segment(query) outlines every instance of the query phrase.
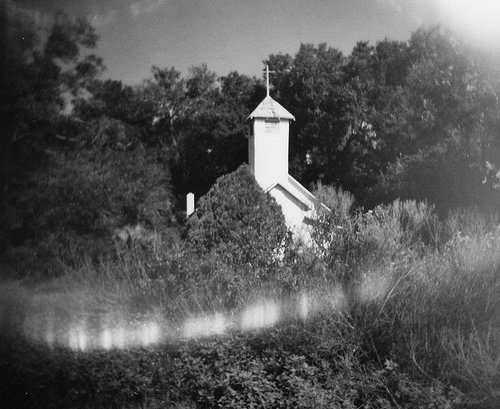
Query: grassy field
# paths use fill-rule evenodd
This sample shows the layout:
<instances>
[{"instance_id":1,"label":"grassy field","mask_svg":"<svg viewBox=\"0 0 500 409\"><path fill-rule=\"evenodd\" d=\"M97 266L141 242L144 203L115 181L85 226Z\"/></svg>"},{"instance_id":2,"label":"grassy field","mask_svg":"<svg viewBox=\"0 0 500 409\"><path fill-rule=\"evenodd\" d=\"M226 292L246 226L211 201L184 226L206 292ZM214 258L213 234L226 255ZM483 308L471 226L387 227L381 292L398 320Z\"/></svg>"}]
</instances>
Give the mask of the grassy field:
<instances>
[{"instance_id":1,"label":"grassy field","mask_svg":"<svg viewBox=\"0 0 500 409\"><path fill-rule=\"evenodd\" d=\"M197 255L181 240L168 240L161 235L144 236L129 249L118 249L115 259L90 260L83 255L59 277L48 280L28 280L2 283L1 291L1 407L174 408L217 407L328 408L500 408L500 232L494 223L472 212L455 213L440 222L426 205L402 201L364 213L352 213L348 199L340 195L332 199L342 211L320 216L313 250L296 250L270 268L230 264L215 253Z\"/></svg>"}]
</instances>

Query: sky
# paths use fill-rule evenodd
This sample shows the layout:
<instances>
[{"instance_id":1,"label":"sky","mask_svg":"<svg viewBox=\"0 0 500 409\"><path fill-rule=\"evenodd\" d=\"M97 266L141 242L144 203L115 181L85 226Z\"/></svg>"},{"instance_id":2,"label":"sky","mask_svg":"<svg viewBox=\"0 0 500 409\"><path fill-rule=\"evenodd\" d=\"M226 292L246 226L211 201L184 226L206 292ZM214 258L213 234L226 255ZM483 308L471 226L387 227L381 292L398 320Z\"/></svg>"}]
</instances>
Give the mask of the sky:
<instances>
[{"instance_id":1,"label":"sky","mask_svg":"<svg viewBox=\"0 0 500 409\"><path fill-rule=\"evenodd\" d=\"M472 44L500 55L500 0L0 0L32 14L38 22L48 21L58 9L71 15L87 17L101 37L94 52L103 57L107 70L103 77L118 80L128 84L137 84L146 78L150 78L152 65L162 68L174 67L186 76L190 67L206 63L209 69L220 75L226 75L233 71L252 76L261 76L264 60L271 54L287 53L293 56L299 49L301 43L326 44L348 55L358 41L368 41L372 44L385 39L407 41L416 29L438 24L451 29Z\"/></svg>"}]
</instances>

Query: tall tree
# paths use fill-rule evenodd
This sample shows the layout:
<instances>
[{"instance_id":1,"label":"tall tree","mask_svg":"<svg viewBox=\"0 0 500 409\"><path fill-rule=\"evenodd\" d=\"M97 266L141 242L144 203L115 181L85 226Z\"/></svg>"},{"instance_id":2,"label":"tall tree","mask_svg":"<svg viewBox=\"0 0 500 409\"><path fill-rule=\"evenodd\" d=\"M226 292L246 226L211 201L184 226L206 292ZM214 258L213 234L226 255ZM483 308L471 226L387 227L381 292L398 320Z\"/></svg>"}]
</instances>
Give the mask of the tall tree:
<instances>
[{"instance_id":1,"label":"tall tree","mask_svg":"<svg viewBox=\"0 0 500 409\"><path fill-rule=\"evenodd\" d=\"M198 197L206 193L218 177L233 171L247 159L245 137L248 132L248 124L244 121L255 103L257 92L264 92L258 85L255 79L233 72L224 77L219 77L203 64L191 68L187 77L183 78L174 68L166 69L153 68L153 78L145 82L140 91L144 101L152 104L152 135L163 148L172 172L172 181L175 192L180 201L187 192L194 192Z\"/></svg>"},{"instance_id":2,"label":"tall tree","mask_svg":"<svg viewBox=\"0 0 500 409\"><path fill-rule=\"evenodd\" d=\"M26 12L9 2L1 8L3 22L5 22L3 44L5 48L2 64L0 114L2 130L0 145L1 164L0 169L0 188L3 192L0 215L3 234L19 227L21 223L13 216L19 196L33 181L29 178L37 168L53 154L52 148L60 145L65 136L59 133L73 129L64 111L68 100L82 92L89 84L104 68L100 57L87 53L96 46L98 38L94 29L86 19L73 18L63 13L57 13L48 25L37 25Z\"/></svg>"},{"instance_id":3,"label":"tall tree","mask_svg":"<svg viewBox=\"0 0 500 409\"><path fill-rule=\"evenodd\" d=\"M291 151L291 172L301 179L303 183L308 184L319 181L353 190L361 182L353 169L360 165L359 158L365 155L366 151L376 149L376 133L371 129L369 108L365 102L365 97L347 80L346 69L347 59L337 50L322 44L316 47L310 44L302 44L298 52L293 58L287 55L271 55L266 62L277 73L272 80L274 87L274 96L294 114L297 122L292 126Z\"/></svg>"},{"instance_id":4,"label":"tall tree","mask_svg":"<svg viewBox=\"0 0 500 409\"><path fill-rule=\"evenodd\" d=\"M85 18L73 18L61 12L57 13L49 27L39 27L27 14L15 9L11 9L7 19L7 48L4 74L2 80L2 102L1 106L2 116L7 123L6 130L3 134L3 143L6 148L22 140L28 140L33 145L43 145L50 142L46 139L55 133L54 127L71 95L76 96L89 85L90 81L104 70L101 58L85 51L96 47L98 38L94 29Z\"/></svg>"},{"instance_id":5,"label":"tall tree","mask_svg":"<svg viewBox=\"0 0 500 409\"><path fill-rule=\"evenodd\" d=\"M498 89L487 75L479 68L482 62L449 31L437 27L425 30L421 29L413 34L409 43L408 54L412 63L403 85L406 104L406 114L403 121L408 125L401 134L402 143L396 144L400 157L393 159L387 171L381 179L386 201L397 196L406 198L425 199L436 204L438 211L445 212L451 207L466 206L477 206L493 210L491 195L497 193L485 190L482 184L485 162L489 157L489 151L499 137L495 133L499 123Z\"/></svg>"},{"instance_id":6,"label":"tall tree","mask_svg":"<svg viewBox=\"0 0 500 409\"><path fill-rule=\"evenodd\" d=\"M498 75L483 68L483 60L448 31L435 27L417 30L408 42L384 40L373 46L366 42L359 42L348 57L344 57L337 51L324 45L302 45L296 55L271 55L266 62L276 73L271 78L274 97L295 115L297 120L291 128L291 172L307 185L319 181L353 192L359 204L370 206L399 197L432 201L443 211L453 206L481 205L481 198L489 197L481 186L486 160L495 164L499 144Z\"/></svg>"},{"instance_id":7,"label":"tall tree","mask_svg":"<svg viewBox=\"0 0 500 409\"><path fill-rule=\"evenodd\" d=\"M181 196L191 190L198 196L204 195L219 177L236 169L243 162L247 160L247 143L245 138L248 133L248 124L245 119L249 112L250 101L255 101L256 80L234 72L225 77L218 78L208 71L205 65L200 68L191 70L187 83L188 105L182 126L179 130L180 137L179 154L177 161L173 163L173 178L179 188L178 192Z\"/></svg>"}]
</instances>

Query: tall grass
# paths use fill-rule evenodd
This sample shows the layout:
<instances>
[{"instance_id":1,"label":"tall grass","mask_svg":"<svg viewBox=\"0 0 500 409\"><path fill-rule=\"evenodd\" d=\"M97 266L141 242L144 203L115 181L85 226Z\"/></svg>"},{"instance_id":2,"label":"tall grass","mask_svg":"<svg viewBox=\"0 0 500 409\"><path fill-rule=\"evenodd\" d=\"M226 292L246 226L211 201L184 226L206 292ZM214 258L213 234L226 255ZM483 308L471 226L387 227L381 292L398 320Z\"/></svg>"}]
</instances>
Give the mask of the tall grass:
<instances>
[{"instance_id":1,"label":"tall grass","mask_svg":"<svg viewBox=\"0 0 500 409\"><path fill-rule=\"evenodd\" d=\"M439 224L428 207L423 204L397 201L391 205L377 208L366 214L350 214L350 224L354 219L356 227L347 237L343 228L340 245L360 252L354 258L350 255L337 257L331 265L335 275L344 267L341 277L347 277L349 292L349 327L357 334L359 343L368 359L381 362L388 359L396 361L407 372L418 378L455 386L489 407L499 407L500 400L500 232L492 222L473 212L452 213L444 223ZM334 234L327 249L340 244ZM323 221L328 226L334 216L326 215ZM333 221L338 227L338 219Z\"/></svg>"},{"instance_id":2,"label":"tall grass","mask_svg":"<svg viewBox=\"0 0 500 409\"><path fill-rule=\"evenodd\" d=\"M34 310L43 306L47 314L64 313L68 318L97 311L111 319L139 314L159 314L177 323L194 316L217 312L230 314L259 299L280 299L285 309L293 309L304 293L309 296L309 318L302 323L280 328L280 345L287 345L299 355L315 354L326 359L333 359L346 370L355 372L361 385L364 379L366 388L380 388L377 372L389 376L395 368L414 379L444 388L456 388L466 395L466 407L500 407L500 232L493 219L487 219L473 212L451 213L447 220L440 222L429 205L421 203L399 201L365 212L355 211L350 194L325 189L320 195L333 212L321 208L313 236L316 244L313 248L291 250L283 260L268 268L224 263L215 253L196 254L177 235L144 233L131 247L117 247L114 257L95 258L79 255L78 262L64 266L65 273L57 278L32 286L32 292L24 295L23 302ZM364 368L372 366L380 369L363 378Z\"/></svg>"}]
</instances>

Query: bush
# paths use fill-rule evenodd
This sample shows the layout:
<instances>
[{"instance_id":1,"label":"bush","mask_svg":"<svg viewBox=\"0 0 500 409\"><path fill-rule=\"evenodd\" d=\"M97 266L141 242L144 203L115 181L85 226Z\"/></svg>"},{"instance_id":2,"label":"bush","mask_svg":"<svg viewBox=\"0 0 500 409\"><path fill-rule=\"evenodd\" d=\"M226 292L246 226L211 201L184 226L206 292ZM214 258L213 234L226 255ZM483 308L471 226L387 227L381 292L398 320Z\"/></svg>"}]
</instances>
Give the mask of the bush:
<instances>
[{"instance_id":1,"label":"bush","mask_svg":"<svg viewBox=\"0 0 500 409\"><path fill-rule=\"evenodd\" d=\"M307 332L311 328L303 327L290 331L279 328L257 333L229 335L224 338L185 341L151 348L137 348L126 350L75 352L59 347L51 348L2 335L0 347L0 368L5 376L4 389L0 397L0 403L6 407L28 408L40 405L47 408L68 407L149 408L174 407L247 408L263 407L280 408L323 408L332 407L355 408L450 408L459 401L455 390L436 385L432 386L412 380L393 361L387 360L383 366L361 365L357 358L345 350L343 355L318 356L317 349L323 347L316 338L309 339Z\"/></svg>"},{"instance_id":2,"label":"bush","mask_svg":"<svg viewBox=\"0 0 500 409\"><path fill-rule=\"evenodd\" d=\"M430 206L412 201L396 201L388 205L381 205L365 213L352 208L353 200L348 193L322 187L319 196L333 211L319 207L319 216L313 232L317 255L326 264L322 288L341 288L346 301L342 314L346 318L336 326L354 340L365 364L382 363L386 360L395 360L414 379L437 379L445 385L452 385L494 407L498 404L498 382L500 375L498 364L500 345L497 339L500 329L498 317L500 302L500 231L496 226L496 220L483 217L476 211L453 212L446 221L440 222Z\"/></svg>"},{"instance_id":3,"label":"bush","mask_svg":"<svg viewBox=\"0 0 500 409\"><path fill-rule=\"evenodd\" d=\"M248 166L244 165L232 173L219 178L216 183L205 196L199 200L197 211L190 219L188 224L187 239L199 253L214 251L231 264L242 264L249 263L254 266L261 267L269 267L277 264L280 256L291 242L291 235L286 226L284 217L279 206L271 196L263 192L255 180Z\"/></svg>"},{"instance_id":4,"label":"bush","mask_svg":"<svg viewBox=\"0 0 500 409\"><path fill-rule=\"evenodd\" d=\"M358 284L366 270L382 270L389 271L407 257L427 247L436 248L441 239L441 225L431 206L413 201L395 201L388 205L381 205L367 212L354 208L354 198L350 193L319 185L315 194L321 204L317 206L317 216L312 234L315 245L314 249L316 253L328 266L331 280L343 284L346 288Z\"/></svg>"},{"instance_id":5,"label":"bush","mask_svg":"<svg viewBox=\"0 0 500 409\"><path fill-rule=\"evenodd\" d=\"M382 295L375 299L356 298L352 303L349 316L351 324L358 334L366 359L373 361L395 359L415 379L434 378L446 385L453 385L465 393L479 396L494 407L498 404L498 381L500 377L498 358L500 353L498 312L500 304L500 237L497 231L489 231L479 228L482 233L468 236L456 231L449 241L438 248L424 247L419 253L411 252L407 246L415 242L409 240L395 256L392 263L385 268L381 275L368 264L364 265L365 273L359 287L361 293L367 290L372 291L380 286ZM461 231L468 232L478 231L478 219L470 218L471 224L461 221ZM446 224L454 224L457 220L451 220Z\"/></svg>"},{"instance_id":6,"label":"bush","mask_svg":"<svg viewBox=\"0 0 500 409\"><path fill-rule=\"evenodd\" d=\"M11 263L11 268L28 273L32 270L42 271L36 264L44 264L51 275L50 270L58 270L58 257L74 266L76 251L97 260L101 256L109 255L114 250L111 236L114 229L123 225L140 223L158 231L164 231L172 222L172 197L170 193L168 173L147 150L137 146L134 150L119 153L106 149L82 149L78 152L56 152L46 167L31 175L25 186L14 188L8 192L2 203L0 215L0 240L6 253L4 258ZM23 247L30 253L33 265L17 265L15 253L22 251Z\"/></svg>"}]
</instances>

